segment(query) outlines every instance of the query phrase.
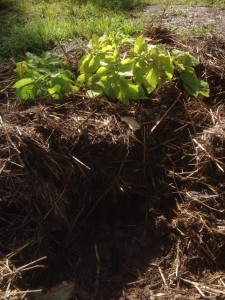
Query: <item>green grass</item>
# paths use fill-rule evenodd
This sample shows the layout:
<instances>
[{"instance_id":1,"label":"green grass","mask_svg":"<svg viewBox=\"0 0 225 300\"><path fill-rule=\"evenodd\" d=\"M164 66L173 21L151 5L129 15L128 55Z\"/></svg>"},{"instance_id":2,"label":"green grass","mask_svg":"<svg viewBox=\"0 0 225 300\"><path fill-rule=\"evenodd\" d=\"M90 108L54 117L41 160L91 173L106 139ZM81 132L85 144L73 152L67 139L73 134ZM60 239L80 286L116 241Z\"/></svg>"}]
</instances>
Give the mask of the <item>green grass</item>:
<instances>
[{"instance_id":1,"label":"green grass","mask_svg":"<svg viewBox=\"0 0 225 300\"><path fill-rule=\"evenodd\" d=\"M125 34L131 35L135 35L141 32L145 25L146 21L141 10L144 5L158 3L163 4L173 3L198 4L202 3L207 4L223 4L225 0L150 0L0 0L0 27L1 31L0 40L0 63L5 59L12 57L18 59L28 51L39 54L44 51L52 48L57 45L58 41L74 40L82 38L86 40L90 39L91 35L94 33L101 35L108 31L119 31Z\"/></svg>"},{"instance_id":2,"label":"green grass","mask_svg":"<svg viewBox=\"0 0 225 300\"><path fill-rule=\"evenodd\" d=\"M225 8L225 0L144 0L144 3L147 4L160 4L164 5L167 4L178 4L195 5L209 5L209 6L213 5L223 9Z\"/></svg>"},{"instance_id":3,"label":"green grass","mask_svg":"<svg viewBox=\"0 0 225 300\"><path fill-rule=\"evenodd\" d=\"M140 32L144 26L144 20L132 18L132 13L130 10L138 5L142 5L140 1L129 0L121 1L114 1L114 7L112 1L106 1L100 0L94 1L74 1L70 0L64 1L42 0L38 1L32 0L14 0L8 1L4 0L0 2L0 10L2 5L4 9L0 11L0 25L2 28L0 39L0 60L10 57L16 57L19 55L23 55L28 51L39 53L55 46L57 41L80 38L89 39L93 33L101 35L108 31L119 31L125 34L134 35Z\"/></svg>"}]
</instances>

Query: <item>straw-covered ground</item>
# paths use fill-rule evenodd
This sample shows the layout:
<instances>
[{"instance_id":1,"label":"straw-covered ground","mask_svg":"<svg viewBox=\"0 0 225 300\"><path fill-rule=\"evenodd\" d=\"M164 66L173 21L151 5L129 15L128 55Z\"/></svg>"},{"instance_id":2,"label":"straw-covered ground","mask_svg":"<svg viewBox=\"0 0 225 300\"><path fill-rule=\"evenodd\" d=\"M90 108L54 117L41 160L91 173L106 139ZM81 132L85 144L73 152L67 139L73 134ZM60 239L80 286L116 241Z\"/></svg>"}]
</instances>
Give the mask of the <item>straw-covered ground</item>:
<instances>
[{"instance_id":1,"label":"straw-covered ground","mask_svg":"<svg viewBox=\"0 0 225 300\"><path fill-rule=\"evenodd\" d=\"M0 65L0 186L1 190L0 235L0 299L29 299L30 291L43 288L49 291L49 287L55 287L65 282L74 284L71 299L87 300L96 299L108 300L161 299L225 299L225 187L224 182L225 160L224 156L225 142L225 88L224 73L225 41L216 37L194 38L182 43L162 27L150 27L144 34L166 43L169 48L174 47L189 51L202 60L198 73L210 83L211 95L207 100L194 100L181 91L180 82L164 86L155 93L149 101L139 102L126 107L101 99L91 100L81 94L73 94L65 102L55 103L42 101L29 106L21 105L15 98L15 93L10 87L15 80L13 73L14 64ZM134 119L141 125L141 129L135 132L130 129L124 116Z\"/></svg>"}]
</instances>

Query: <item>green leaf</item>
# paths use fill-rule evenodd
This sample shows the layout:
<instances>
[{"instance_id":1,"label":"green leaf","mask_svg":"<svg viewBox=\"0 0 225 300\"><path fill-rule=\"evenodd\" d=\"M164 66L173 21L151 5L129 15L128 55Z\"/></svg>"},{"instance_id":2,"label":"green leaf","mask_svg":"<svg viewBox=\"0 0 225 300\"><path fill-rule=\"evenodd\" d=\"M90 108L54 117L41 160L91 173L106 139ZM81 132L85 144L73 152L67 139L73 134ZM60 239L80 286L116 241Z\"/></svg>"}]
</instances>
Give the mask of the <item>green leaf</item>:
<instances>
[{"instance_id":1,"label":"green leaf","mask_svg":"<svg viewBox=\"0 0 225 300\"><path fill-rule=\"evenodd\" d=\"M12 87L12 88L16 88L17 89L22 88L22 87L27 85L33 83L35 80L31 78L24 78L20 80L15 83Z\"/></svg>"},{"instance_id":2,"label":"green leaf","mask_svg":"<svg viewBox=\"0 0 225 300\"><path fill-rule=\"evenodd\" d=\"M43 74L41 74L36 70L34 68L30 68L29 64L28 67L26 71L23 75L22 77L25 78L25 77L27 78L29 77L35 79L35 80L38 79L42 78Z\"/></svg>"},{"instance_id":3,"label":"green leaf","mask_svg":"<svg viewBox=\"0 0 225 300\"><path fill-rule=\"evenodd\" d=\"M120 79L120 77L119 76L114 74L115 75L106 75L101 78L102 79L97 82L96 81L97 88L98 86L97 90L102 91L104 94L113 99L116 99L117 97L119 86L118 88L118 83Z\"/></svg>"},{"instance_id":4,"label":"green leaf","mask_svg":"<svg viewBox=\"0 0 225 300\"><path fill-rule=\"evenodd\" d=\"M121 45L123 45L128 44L126 45L133 44L134 43L134 39L129 37L122 37L121 41Z\"/></svg>"},{"instance_id":5,"label":"green leaf","mask_svg":"<svg viewBox=\"0 0 225 300\"><path fill-rule=\"evenodd\" d=\"M167 55L166 48L162 45L149 45L148 48L148 52L147 56L149 60L157 60L159 55L162 54Z\"/></svg>"},{"instance_id":6,"label":"green leaf","mask_svg":"<svg viewBox=\"0 0 225 300\"><path fill-rule=\"evenodd\" d=\"M93 49L94 48L98 48L99 43L99 39L97 35L95 34L93 34L92 38L89 43L88 46L88 48Z\"/></svg>"},{"instance_id":7,"label":"green leaf","mask_svg":"<svg viewBox=\"0 0 225 300\"><path fill-rule=\"evenodd\" d=\"M24 61L22 62L16 63L16 67L14 71L18 77L18 78L22 78L26 72L28 67L28 63Z\"/></svg>"},{"instance_id":8,"label":"green leaf","mask_svg":"<svg viewBox=\"0 0 225 300\"><path fill-rule=\"evenodd\" d=\"M60 87L60 91L63 93L67 94L71 89L72 82L71 81L69 78L62 74L54 78L52 78L51 83L51 87L53 87L57 85L61 86Z\"/></svg>"},{"instance_id":9,"label":"green leaf","mask_svg":"<svg viewBox=\"0 0 225 300\"><path fill-rule=\"evenodd\" d=\"M91 84L93 76L93 74L88 74L82 73L84 74L79 75L77 79L77 83L84 84Z\"/></svg>"},{"instance_id":10,"label":"green leaf","mask_svg":"<svg viewBox=\"0 0 225 300\"><path fill-rule=\"evenodd\" d=\"M89 73L93 73L97 71L100 66L100 60L98 56L95 56L94 58L93 56L89 63Z\"/></svg>"},{"instance_id":11,"label":"green leaf","mask_svg":"<svg viewBox=\"0 0 225 300\"><path fill-rule=\"evenodd\" d=\"M127 104L128 104L129 100L137 100L146 99L147 97L145 93L143 88L139 85L137 85L130 83L130 81L124 78L120 78L120 79L116 84L118 88L118 93L117 97L122 103Z\"/></svg>"},{"instance_id":12,"label":"green leaf","mask_svg":"<svg viewBox=\"0 0 225 300\"><path fill-rule=\"evenodd\" d=\"M57 65L62 65L62 61L61 61L58 59L50 59L46 61L42 64L45 66L51 67L55 67Z\"/></svg>"},{"instance_id":13,"label":"green leaf","mask_svg":"<svg viewBox=\"0 0 225 300\"><path fill-rule=\"evenodd\" d=\"M99 96L102 95L102 92L97 91L93 90L89 90L88 89L87 94L90 98L94 98Z\"/></svg>"},{"instance_id":14,"label":"green leaf","mask_svg":"<svg viewBox=\"0 0 225 300\"><path fill-rule=\"evenodd\" d=\"M132 77L133 75L133 66L135 62L135 59L133 58L127 58L123 60L122 60L120 64L119 65L117 70L119 75L121 76L125 76Z\"/></svg>"},{"instance_id":15,"label":"green leaf","mask_svg":"<svg viewBox=\"0 0 225 300\"><path fill-rule=\"evenodd\" d=\"M143 83L146 89L149 94L153 92L155 90L161 79L160 75L157 69L153 63L148 69L148 73L144 76Z\"/></svg>"},{"instance_id":16,"label":"green leaf","mask_svg":"<svg viewBox=\"0 0 225 300\"><path fill-rule=\"evenodd\" d=\"M145 40L143 36L139 36L135 41L134 45L133 52L137 54L141 54L142 52L147 51L147 42Z\"/></svg>"},{"instance_id":17,"label":"green leaf","mask_svg":"<svg viewBox=\"0 0 225 300\"><path fill-rule=\"evenodd\" d=\"M142 84L143 83L145 74L146 74L147 66L146 62L142 60L140 60L133 65L133 70L134 82L138 84Z\"/></svg>"},{"instance_id":18,"label":"green leaf","mask_svg":"<svg viewBox=\"0 0 225 300\"><path fill-rule=\"evenodd\" d=\"M36 64L38 63L40 58L36 55L29 52L27 52L26 55L28 62L32 62Z\"/></svg>"},{"instance_id":19,"label":"green leaf","mask_svg":"<svg viewBox=\"0 0 225 300\"><path fill-rule=\"evenodd\" d=\"M108 73L109 72L111 71L106 67L101 67L97 70L96 75L98 76L102 76Z\"/></svg>"},{"instance_id":20,"label":"green leaf","mask_svg":"<svg viewBox=\"0 0 225 300\"><path fill-rule=\"evenodd\" d=\"M89 54L90 55L86 55L82 61L80 66L80 70L85 73L93 73L97 71L97 70L100 66L100 60L98 56L96 56Z\"/></svg>"},{"instance_id":21,"label":"green leaf","mask_svg":"<svg viewBox=\"0 0 225 300\"><path fill-rule=\"evenodd\" d=\"M133 84L132 83L128 83L126 88L126 92L129 98L129 99L133 100L137 100L146 99L148 98L146 95L144 90L142 86Z\"/></svg>"},{"instance_id":22,"label":"green leaf","mask_svg":"<svg viewBox=\"0 0 225 300\"><path fill-rule=\"evenodd\" d=\"M200 63L199 62L197 59L187 52L177 51L179 50L174 50L172 53L172 54L175 58L175 63L177 66L179 70L186 70L191 67L191 68L196 66Z\"/></svg>"},{"instance_id":23,"label":"green leaf","mask_svg":"<svg viewBox=\"0 0 225 300\"><path fill-rule=\"evenodd\" d=\"M75 85L71 85L71 91L78 92L79 91L79 87Z\"/></svg>"},{"instance_id":24,"label":"green leaf","mask_svg":"<svg viewBox=\"0 0 225 300\"><path fill-rule=\"evenodd\" d=\"M42 58L44 60L49 60L52 56L51 52L47 51L48 52L43 53Z\"/></svg>"},{"instance_id":25,"label":"green leaf","mask_svg":"<svg viewBox=\"0 0 225 300\"><path fill-rule=\"evenodd\" d=\"M184 87L188 94L196 98L200 95L207 97L209 97L209 87L208 83L198 78L197 77L196 75L190 72L184 71L183 70L180 74L180 76L183 82Z\"/></svg>"},{"instance_id":26,"label":"green leaf","mask_svg":"<svg viewBox=\"0 0 225 300\"><path fill-rule=\"evenodd\" d=\"M163 69L168 79L171 80L173 77L175 66L174 68L173 60L174 60L173 58L169 56L165 56L164 54L160 54L158 58L160 63L160 65Z\"/></svg>"},{"instance_id":27,"label":"green leaf","mask_svg":"<svg viewBox=\"0 0 225 300\"><path fill-rule=\"evenodd\" d=\"M114 55L115 59L119 59L120 53L119 54L119 50L120 49L116 48L113 53L113 57Z\"/></svg>"},{"instance_id":28,"label":"green leaf","mask_svg":"<svg viewBox=\"0 0 225 300\"><path fill-rule=\"evenodd\" d=\"M36 72L36 76L37 75L44 74L51 74L51 73L48 69L44 68L39 68L35 71L31 72L30 73L35 75Z\"/></svg>"},{"instance_id":29,"label":"green leaf","mask_svg":"<svg viewBox=\"0 0 225 300\"><path fill-rule=\"evenodd\" d=\"M108 49L113 49L112 40L111 38L105 36L105 35L99 38L99 51L105 51L101 49L106 49L107 47L111 47Z\"/></svg>"},{"instance_id":30,"label":"green leaf","mask_svg":"<svg viewBox=\"0 0 225 300\"><path fill-rule=\"evenodd\" d=\"M79 60L78 65L78 69L83 72L85 72L85 67L84 67L86 63L88 63L91 58L91 54L86 54L88 55L85 55Z\"/></svg>"},{"instance_id":31,"label":"green leaf","mask_svg":"<svg viewBox=\"0 0 225 300\"><path fill-rule=\"evenodd\" d=\"M17 97L23 100L35 100L36 95L35 90L35 86L34 84L30 84L25 86L24 86L17 90L16 93Z\"/></svg>"},{"instance_id":32,"label":"green leaf","mask_svg":"<svg viewBox=\"0 0 225 300\"><path fill-rule=\"evenodd\" d=\"M106 45L106 46L101 48L100 52L103 54L108 53L112 51L114 51L114 47L111 45Z\"/></svg>"},{"instance_id":33,"label":"green leaf","mask_svg":"<svg viewBox=\"0 0 225 300\"><path fill-rule=\"evenodd\" d=\"M105 55L104 59L101 60L101 65L106 66L110 64L115 64L116 62L116 58L112 55Z\"/></svg>"},{"instance_id":34,"label":"green leaf","mask_svg":"<svg viewBox=\"0 0 225 300\"><path fill-rule=\"evenodd\" d=\"M135 58L126 58L122 60L121 63L122 66L129 66L130 69L131 67L134 63L135 62Z\"/></svg>"},{"instance_id":35,"label":"green leaf","mask_svg":"<svg viewBox=\"0 0 225 300\"><path fill-rule=\"evenodd\" d=\"M52 88L48 88L48 91L50 95L52 95L60 92L61 90L61 85L59 84L54 85Z\"/></svg>"},{"instance_id":36,"label":"green leaf","mask_svg":"<svg viewBox=\"0 0 225 300\"><path fill-rule=\"evenodd\" d=\"M74 73L67 69L68 70L61 69L61 72L65 74L69 79L74 80L75 78L75 77Z\"/></svg>"}]
</instances>

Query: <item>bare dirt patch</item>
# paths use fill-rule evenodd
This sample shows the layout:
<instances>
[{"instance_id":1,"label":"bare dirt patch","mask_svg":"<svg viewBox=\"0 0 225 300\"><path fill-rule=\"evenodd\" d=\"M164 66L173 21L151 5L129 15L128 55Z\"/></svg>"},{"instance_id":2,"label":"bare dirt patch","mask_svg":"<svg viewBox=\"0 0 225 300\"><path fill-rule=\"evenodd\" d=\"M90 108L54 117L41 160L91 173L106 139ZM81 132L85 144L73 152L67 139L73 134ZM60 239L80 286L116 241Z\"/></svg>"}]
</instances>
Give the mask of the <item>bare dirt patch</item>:
<instances>
[{"instance_id":1,"label":"bare dirt patch","mask_svg":"<svg viewBox=\"0 0 225 300\"><path fill-rule=\"evenodd\" d=\"M171 4L166 5L162 4L163 5L151 5L145 9L145 15L150 22L160 22L163 26L168 28L173 31L181 35L185 34L189 36L194 35L215 35L221 38L224 38L225 26L225 10L216 7L210 6L202 6L194 5L196 6Z\"/></svg>"}]
</instances>

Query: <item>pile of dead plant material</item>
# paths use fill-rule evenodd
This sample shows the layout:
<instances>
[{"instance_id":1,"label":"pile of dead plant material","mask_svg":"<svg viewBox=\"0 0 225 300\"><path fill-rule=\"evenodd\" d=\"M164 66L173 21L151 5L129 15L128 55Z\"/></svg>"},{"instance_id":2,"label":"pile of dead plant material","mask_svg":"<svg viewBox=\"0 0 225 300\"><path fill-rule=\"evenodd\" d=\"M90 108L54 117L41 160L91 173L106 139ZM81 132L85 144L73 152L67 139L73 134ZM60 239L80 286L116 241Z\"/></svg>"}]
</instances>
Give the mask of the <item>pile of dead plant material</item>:
<instances>
[{"instance_id":1,"label":"pile of dead plant material","mask_svg":"<svg viewBox=\"0 0 225 300\"><path fill-rule=\"evenodd\" d=\"M225 232L224 176L225 164L224 157L225 109L221 102L225 91L222 84L224 80L222 67L217 61L217 66L211 61L201 66L199 71L207 77L212 88L211 98L206 101L195 100L182 93L179 84L175 87L167 84L154 93L151 100L124 106L110 102L106 99L90 99L81 94L74 94L65 102L54 103L41 101L31 105L23 105L15 99L14 91L9 88L14 80L13 65L1 65L0 70L1 85L0 108L0 170L1 234L3 241L0 246L3 255L30 242L30 249L23 258L26 262L37 259L45 254L45 249L52 248L52 240L45 239L45 233L50 229L66 232L75 232L93 216L108 222L140 214L140 219L153 221L155 230L169 236L174 245L161 261L151 265L145 275L149 276L157 271L159 275L154 277L155 283L148 295L154 298L176 299L177 293L182 297L187 294L190 286L198 292L192 297L223 294L222 287L224 278L221 274L214 280L214 273L224 270ZM3 258L1 266L2 277L7 277L5 272L7 261ZM138 122L140 129L135 131L131 128L134 121ZM162 218L154 217L152 211L157 215L157 210L164 212ZM142 281L142 293L147 287L146 276ZM8 281L0 280L5 292ZM205 273L200 281L198 272ZM7 290L15 291L11 284ZM162 243L163 239L157 240Z\"/></svg>"},{"instance_id":2,"label":"pile of dead plant material","mask_svg":"<svg viewBox=\"0 0 225 300\"><path fill-rule=\"evenodd\" d=\"M0 293L0 299L10 299L14 300L21 299L26 299L26 292L22 292L12 283L15 283L17 279L18 273L13 264L6 258L5 258L0 261L0 280L1 284Z\"/></svg>"},{"instance_id":3,"label":"pile of dead plant material","mask_svg":"<svg viewBox=\"0 0 225 300\"><path fill-rule=\"evenodd\" d=\"M22 277L22 273L32 269L46 267L38 262L40 262L46 259L46 257L44 257L35 261L29 263L25 265L21 265L20 267L15 267L15 264L13 260L29 245L25 245L22 247L17 249L11 253L7 255L6 255L0 259L0 299L3 300L9 299L10 300L16 300L21 299L25 300L28 299L27 296L30 293L38 292L38 290L24 290L26 291L21 290L18 286L18 279Z\"/></svg>"}]
</instances>

